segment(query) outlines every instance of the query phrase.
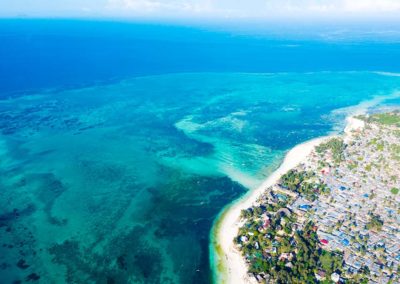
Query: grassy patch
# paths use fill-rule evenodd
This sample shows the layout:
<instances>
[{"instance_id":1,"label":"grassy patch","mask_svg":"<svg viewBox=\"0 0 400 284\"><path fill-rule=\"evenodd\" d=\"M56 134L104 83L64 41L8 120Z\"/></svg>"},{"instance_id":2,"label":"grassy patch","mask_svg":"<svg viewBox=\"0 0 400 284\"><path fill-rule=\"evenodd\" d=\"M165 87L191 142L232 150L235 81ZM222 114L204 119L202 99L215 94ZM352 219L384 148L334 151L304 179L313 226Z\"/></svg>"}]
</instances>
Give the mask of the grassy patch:
<instances>
[{"instance_id":1,"label":"grassy patch","mask_svg":"<svg viewBox=\"0 0 400 284\"><path fill-rule=\"evenodd\" d=\"M385 125L389 125L400 126L400 116L398 112L393 112L395 113L386 113L370 115L372 116L369 119L370 121L379 123Z\"/></svg>"},{"instance_id":2,"label":"grassy patch","mask_svg":"<svg viewBox=\"0 0 400 284\"><path fill-rule=\"evenodd\" d=\"M392 144L391 146L390 144L390 148L392 155L392 157L396 160L400 161L400 145L398 144Z\"/></svg>"}]
</instances>

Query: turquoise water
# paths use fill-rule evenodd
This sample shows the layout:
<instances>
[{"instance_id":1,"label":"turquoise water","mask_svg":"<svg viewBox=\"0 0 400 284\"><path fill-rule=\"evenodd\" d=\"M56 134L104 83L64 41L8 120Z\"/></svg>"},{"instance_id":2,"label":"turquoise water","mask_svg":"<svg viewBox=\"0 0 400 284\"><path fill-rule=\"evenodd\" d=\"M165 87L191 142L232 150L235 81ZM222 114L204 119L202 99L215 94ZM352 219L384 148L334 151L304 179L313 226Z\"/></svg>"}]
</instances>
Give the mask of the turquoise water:
<instances>
[{"instance_id":1,"label":"turquoise water","mask_svg":"<svg viewBox=\"0 0 400 284\"><path fill-rule=\"evenodd\" d=\"M0 244L1 284L38 277L45 283L209 283L211 279L209 256L209 235L213 221L222 208L243 194L249 188L254 188L279 165L285 152L296 144L339 129L352 106L371 100L369 107L385 102L375 98L388 97L391 105L399 104L395 95L400 85L400 77L364 72L321 72L317 73L288 73L254 74L236 73L184 73L134 78L118 82L68 90L44 91L0 99L0 211Z\"/></svg>"}]
</instances>

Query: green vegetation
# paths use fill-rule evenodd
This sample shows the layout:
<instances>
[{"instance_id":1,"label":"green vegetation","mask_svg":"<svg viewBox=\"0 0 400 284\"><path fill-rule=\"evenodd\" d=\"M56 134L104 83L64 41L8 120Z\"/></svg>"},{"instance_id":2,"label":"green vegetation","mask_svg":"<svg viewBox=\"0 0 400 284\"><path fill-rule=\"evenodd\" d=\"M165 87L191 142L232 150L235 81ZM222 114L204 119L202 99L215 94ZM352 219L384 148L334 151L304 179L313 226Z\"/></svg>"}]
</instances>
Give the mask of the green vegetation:
<instances>
[{"instance_id":1,"label":"green vegetation","mask_svg":"<svg viewBox=\"0 0 400 284\"><path fill-rule=\"evenodd\" d=\"M241 211L241 216L247 220L244 226L239 229L239 233L234 241L238 246L249 264L249 272L261 275L268 274L278 283L317 283L316 273L320 272L326 274L329 278L332 273L336 272L340 274L343 266L343 254L336 252L329 252L320 247L316 228L312 222L308 222L302 230L296 230L297 218L286 208L287 202L270 200L265 206L254 207ZM281 186L289 190L299 193L307 198L314 200L321 194L328 193L329 189L326 185L312 182L315 177L314 173L302 171L292 170L281 177Z\"/></svg>"},{"instance_id":2,"label":"green vegetation","mask_svg":"<svg viewBox=\"0 0 400 284\"><path fill-rule=\"evenodd\" d=\"M369 230L381 230L382 227L384 223L380 216L371 213L370 215L370 219L368 223L366 224L366 228Z\"/></svg>"},{"instance_id":3,"label":"green vegetation","mask_svg":"<svg viewBox=\"0 0 400 284\"><path fill-rule=\"evenodd\" d=\"M389 184L395 185L399 178L396 164L392 164L391 155L400 161L400 145L392 136L393 125L400 126L400 112L359 118L367 122L375 122L374 126L366 124L365 132L355 135L355 140L346 145L342 138L333 138L315 148L319 158L314 167L315 171L309 171L310 166L300 167L289 171L280 178L279 183L258 200L262 204L242 211L242 217L246 222L234 240L248 264L249 272L260 278L269 279L274 283L332 283L331 279L332 273L337 273L345 283L367 283L371 280L378 279L375 269L383 271L385 265L392 272L397 268L388 266L384 259L384 248L380 245L375 245L372 250L369 243L369 234L365 234L364 230L381 231L385 223L389 224L391 220L374 213L383 211L376 203L378 191L375 192L372 180L381 177L380 182L389 189ZM318 198L331 191L325 182L329 184L332 176L340 181L353 172L358 180L350 185L351 179L335 183L331 186L344 185L355 190L359 188L363 189L364 182L367 190L357 202L351 201L352 196L346 196L346 191L340 194L341 200L329 195L321 201L344 207L350 212L345 216L322 222L320 230L334 236L333 239L320 233L326 240L319 240L316 227L311 219L319 221L327 216L329 211L319 211ZM344 270L343 252L335 251L334 248L343 249L335 244L341 241L345 247L344 251L348 253L350 249L359 257L378 260L384 264L380 268L370 267L375 271L371 273L368 266L363 266L357 271ZM363 227L358 221L358 216L352 208L364 203L364 209L369 211ZM393 206L396 200L385 193L384 205ZM346 240L335 239L338 235L333 233L335 229L347 235ZM390 189L392 196L399 194L400 190L397 186ZM399 212L398 207L389 212ZM317 218L313 218L314 211L318 213ZM384 170L388 175L379 176ZM303 202L304 198L314 203ZM383 237L383 230L378 236ZM389 213L391 219L394 213ZM287 191L295 192L295 195ZM382 127L387 125L392 127ZM366 131L371 131L371 135Z\"/></svg>"},{"instance_id":4,"label":"green vegetation","mask_svg":"<svg viewBox=\"0 0 400 284\"><path fill-rule=\"evenodd\" d=\"M400 145L398 144L392 144L394 145L390 145L390 148L392 156L394 159L400 161Z\"/></svg>"},{"instance_id":5,"label":"green vegetation","mask_svg":"<svg viewBox=\"0 0 400 284\"><path fill-rule=\"evenodd\" d=\"M370 140L368 144L369 145L376 145L378 142L378 138L374 138Z\"/></svg>"},{"instance_id":6,"label":"green vegetation","mask_svg":"<svg viewBox=\"0 0 400 284\"><path fill-rule=\"evenodd\" d=\"M394 112L392 113L388 113L374 114L370 116L367 120L369 122L374 122L386 125L400 126L400 116L398 112Z\"/></svg>"},{"instance_id":7,"label":"green vegetation","mask_svg":"<svg viewBox=\"0 0 400 284\"><path fill-rule=\"evenodd\" d=\"M383 151L384 149L384 144L382 143L378 143L376 146L377 151Z\"/></svg>"},{"instance_id":8,"label":"green vegetation","mask_svg":"<svg viewBox=\"0 0 400 284\"><path fill-rule=\"evenodd\" d=\"M307 199L313 201L317 199L319 194L327 194L331 191L325 184L321 184L308 181L316 174L304 171L300 172L296 170L291 170L283 175L280 180L281 186L290 190L298 193L302 195Z\"/></svg>"},{"instance_id":9,"label":"green vegetation","mask_svg":"<svg viewBox=\"0 0 400 284\"><path fill-rule=\"evenodd\" d=\"M352 163L350 163L347 165L348 169L352 171L353 170L354 170L358 167L358 163L356 162Z\"/></svg>"},{"instance_id":10,"label":"green vegetation","mask_svg":"<svg viewBox=\"0 0 400 284\"><path fill-rule=\"evenodd\" d=\"M376 197L376 193L375 192L371 192L370 196L369 194L369 199L371 199L371 200L375 198Z\"/></svg>"},{"instance_id":11,"label":"green vegetation","mask_svg":"<svg viewBox=\"0 0 400 284\"><path fill-rule=\"evenodd\" d=\"M256 206L258 207L249 208L245 210L242 210L241 213L240 217L243 218L248 219L254 216L259 216L268 210L267 209L265 206Z\"/></svg>"},{"instance_id":12,"label":"green vegetation","mask_svg":"<svg viewBox=\"0 0 400 284\"><path fill-rule=\"evenodd\" d=\"M319 247L319 241L314 224L310 222L301 230L294 231L293 234L283 237L276 234L277 231L282 230L292 233L291 225L295 220L288 217L283 217L276 215L272 218L268 229L261 234L257 228L262 224L253 219L240 229L240 235L249 237L246 242L242 242L240 237L236 238L235 242L241 244L241 251L249 263L249 272L259 274L267 273L278 283L316 283L315 271L321 271L329 276L334 272L341 272L343 264L343 256L339 253L326 251Z\"/></svg>"},{"instance_id":13,"label":"green vegetation","mask_svg":"<svg viewBox=\"0 0 400 284\"><path fill-rule=\"evenodd\" d=\"M345 148L345 145L343 140L339 138L333 138L328 141L328 142L320 144L320 145L316 147L316 152L320 154L321 154L327 151L331 151L332 156L335 163L339 163L343 161L344 157L343 153Z\"/></svg>"},{"instance_id":14,"label":"green vegetation","mask_svg":"<svg viewBox=\"0 0 400 284\"><path fill-rule=\"evenodd\" d=\"M391 193L395 195L397 195L399 192L399 188L397 188L393 187L392 189L391 187Z\"/></svg>"},{"instance_id":15,"label":"green vegetation","mask_svg":"<svg viewBox=\"0 0 400 284\"><path fill-rule=\"evenodd\" d=\"M383 151L384 149L384 144L381 140L377 138L373 138L368 144L369 145L373 145L375 146L377 151Z\"/></svg>"},{"instance_id":16,"label":"green vegetation","mask_svg":"<svg viewBox=\"0 0 400 284\"><path fill-rule=\"evenodd\" d=\"M281 177L281 186L282 186L292 191L297 191L299 187L305 180L309 179L312 175L312 174L305 172L300 172L296 170L290 170Z\"/></svg>"},{"instance_id":17,"label":"green vegetation","mask_svg":"<svg viewBox=\"0 0 400 284\"><path fill-rule=\"evenodd\" d=\"M241 210L240 218L245 218L247 219L253 217L253 209L251 208L245 210Z\"/></svg>"}]
</instances>

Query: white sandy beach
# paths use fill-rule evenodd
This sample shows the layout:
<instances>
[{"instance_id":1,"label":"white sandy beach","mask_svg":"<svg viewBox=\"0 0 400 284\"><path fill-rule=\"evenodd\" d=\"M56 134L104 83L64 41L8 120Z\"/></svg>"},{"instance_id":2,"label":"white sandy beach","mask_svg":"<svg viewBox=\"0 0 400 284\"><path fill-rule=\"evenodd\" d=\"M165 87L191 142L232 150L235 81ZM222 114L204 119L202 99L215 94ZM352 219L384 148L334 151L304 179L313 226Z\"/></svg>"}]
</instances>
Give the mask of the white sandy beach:
<instances>
[{"instance_id":1,"label":"white sandy beach","mask_svg":"<svg viewBox=\"0 0 400 284\"><path fill-rule=\"evenodd\" d=\"M220 279L222 283L255 283L255 280L247 277L247 266L243 258L234 246L233 239L237 234L240 227L242 225L239 219L241 210L249 208L268 187L274 185L284 173L295 167L305 160L307 156L311 153L315 146L326 140L329 137L321 137L296 146L289 151L280 167L265 180L261 186L245 195L242 199L229 208L220 224L219 230L217 233L217 241L220 245L224 255L223 261L227 271Z\"/></svg>"},{"instance_id":2,"label":"white sandy beach","mask_svg":"<svg viewBox=\"0 0 400 284\"><path fill-rule=\"evenodd\" d=\"M333 136L325 136L305 142L294 147L287 153L283 162L280 167L265 180L262 185L256 189L251 191L228 209L223 216L217 231L216 240L219 245L222 252L218 261L222 262L223 271L219 271L223 275L218 275L218 282L225 283L239 284L246 283L256 283L255 279L247 276L247 266L239 251L234 247L233 238L237 235L238 231L242 224L240 221L240 210L249 208L267 188L277 183L281 176L301 163L306 161L307 157L317 145ZM349 116L346 121L347 123L345 130L345 135L350 135L353 130L358 130L364 126L364 122Z\"/></svg>"}]
</instances>

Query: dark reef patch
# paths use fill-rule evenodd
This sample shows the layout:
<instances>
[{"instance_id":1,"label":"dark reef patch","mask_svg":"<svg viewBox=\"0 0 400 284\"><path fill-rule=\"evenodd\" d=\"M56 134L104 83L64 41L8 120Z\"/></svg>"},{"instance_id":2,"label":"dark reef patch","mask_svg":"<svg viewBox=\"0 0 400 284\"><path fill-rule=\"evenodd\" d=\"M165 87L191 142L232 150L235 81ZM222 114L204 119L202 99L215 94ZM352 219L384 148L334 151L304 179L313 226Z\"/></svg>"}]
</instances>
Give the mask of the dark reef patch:
<instances>
[{"instance_id":1,"label":"dark reef patch","mask_svg":"<svg viewBox=\"0 0 400 284\"><path fill-rule=\"evenodd\" d=\"M21 210L16 208L15 208L11 211L0 214L0 227L2 227L6 225L7 224L11 224L17 219L32 215L36 210L36 206L33 204L28 204L26 207ZM8 229L9 227L8 226L7 231L12 229Z\"/></svg>"},{"instance_id":2,"label":"dark reef patch","mask_svg":"<svg viewBox=\"0 0 400 284\"><path fill-rule=\"evenodd\" d=\"M125 234L121 233L106 246L102 248L104 253L100 254L95 253L90 249L82 247L77 241L66 241L60 244L55 245L49 249L50 254L53 255L53 262L64 265L67 269L66 278L68 282L77 283L112 283L129 283L130 279L134 279L139 283L162 283L157 273L162 270L161 258L156 248L151 247L149 243L143 241L142 236L146 235L146 230L140 227L134 227L129 233Z\"/></svg>"},{"instance_id":3,"label":"dark reef patch","mask_svg":"<svg viewBox=\"0 0 400 284\"><path fill-rule=\"evenodd\" d=\"M30 265L28 265L24 259L20 259L17 263L16 266L21 269L23 269L23 270L28 268Z\"/></svg>"},{"instance_id":4,"label":"dark reef patch","mask_svg":"<svg viewBox=\"0 0 400 284\"><path fill-rule=\"evenodd\" d=\"M52 213L53 206L56 201L68 188L52 173L43 173L39 174L35 174L27 176L26 179L29 184L36 186L38 192L37 196L41 203L45 204L44 205L43 209L47 216L48 220L51 224L61 226L66 224L67 220L65 219L60 219L53 216Z\"/></svg>"}]
</instances>

